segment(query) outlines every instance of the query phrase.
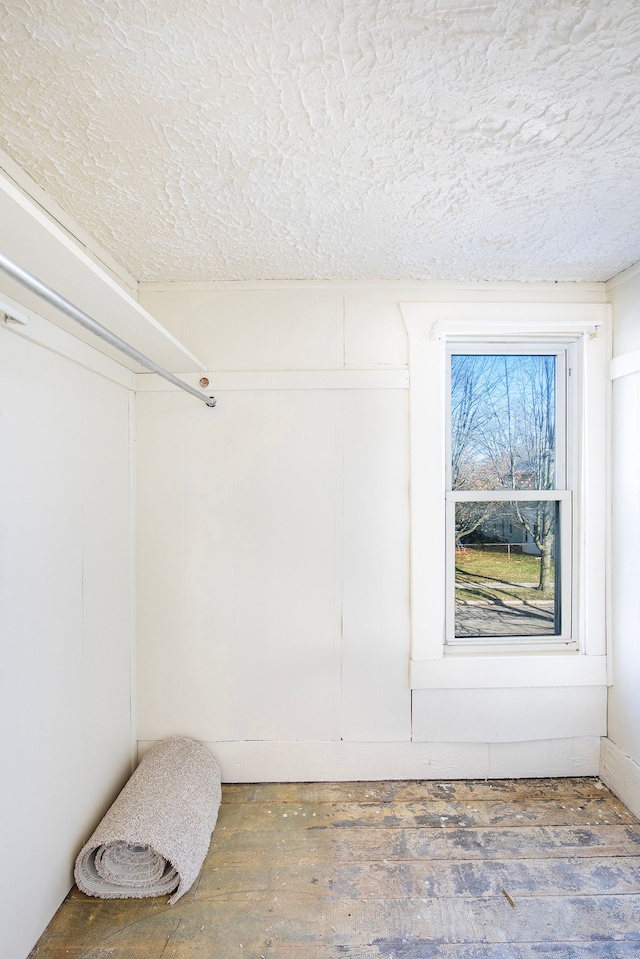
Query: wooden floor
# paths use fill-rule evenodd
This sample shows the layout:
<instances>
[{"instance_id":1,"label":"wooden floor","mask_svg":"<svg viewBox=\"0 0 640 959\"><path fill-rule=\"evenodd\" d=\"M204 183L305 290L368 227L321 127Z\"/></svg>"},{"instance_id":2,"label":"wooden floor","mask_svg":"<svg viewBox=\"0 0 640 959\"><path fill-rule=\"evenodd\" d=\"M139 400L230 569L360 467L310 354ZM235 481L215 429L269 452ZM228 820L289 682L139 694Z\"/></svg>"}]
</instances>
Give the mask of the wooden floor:
<instances>
[{"instance_id":1,"label":"wooden floor","mask_svg":"<svg viewBox=\"0 0 640 959\"><path fill-rule=\"evenodd\" d=\"M596 778L555 780L251 785L227 785L208 857L198 881L174 907L162 899L114 901L89 900L74 888L31 954L39 959L308 959L433 959L524 959L530 957L621 959L640 956L640 823Z\"/></svg>"}]
</instances>

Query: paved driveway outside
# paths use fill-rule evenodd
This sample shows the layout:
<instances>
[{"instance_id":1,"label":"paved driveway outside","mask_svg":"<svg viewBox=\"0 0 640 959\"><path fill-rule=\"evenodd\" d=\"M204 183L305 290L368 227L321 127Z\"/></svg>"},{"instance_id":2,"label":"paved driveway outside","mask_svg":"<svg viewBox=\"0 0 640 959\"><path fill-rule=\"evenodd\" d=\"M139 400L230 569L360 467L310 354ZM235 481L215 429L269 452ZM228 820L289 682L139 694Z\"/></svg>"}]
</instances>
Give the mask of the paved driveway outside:
<instances>
[{"instance_id":1,"label":"paved driveway outside","mask_svg":"<svg viewBox=\"0 0 640 959\"><path fill-rule=\"evenodd\" d=\"M505 605L501 603L476 604L470 603L456 602L456 636L470 637L474 636L543 635L554 635L554 603L551 601L532 604Z\"/></svg>"}]
</instances>

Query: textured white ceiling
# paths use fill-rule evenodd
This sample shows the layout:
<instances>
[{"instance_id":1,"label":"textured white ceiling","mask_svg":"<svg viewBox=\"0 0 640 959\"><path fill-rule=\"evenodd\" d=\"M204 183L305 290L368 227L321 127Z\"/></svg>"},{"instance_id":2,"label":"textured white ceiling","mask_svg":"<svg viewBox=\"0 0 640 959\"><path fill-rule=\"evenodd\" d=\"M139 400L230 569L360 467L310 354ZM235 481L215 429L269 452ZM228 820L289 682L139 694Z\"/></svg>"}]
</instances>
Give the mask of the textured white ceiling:
<instances>
[{"instance_id":1,"label":"textured white ceiling","mask_svg":"<svg viewBox=\"0 0 640 959\"><path fill-rule=\"evenodd\" d=\"M533 280L606 279L640 258L640 3L634 0L237 0L3 0L0 9L0 144L139 280L222 280L272 278Z\"/></svg>"}]
</instances>

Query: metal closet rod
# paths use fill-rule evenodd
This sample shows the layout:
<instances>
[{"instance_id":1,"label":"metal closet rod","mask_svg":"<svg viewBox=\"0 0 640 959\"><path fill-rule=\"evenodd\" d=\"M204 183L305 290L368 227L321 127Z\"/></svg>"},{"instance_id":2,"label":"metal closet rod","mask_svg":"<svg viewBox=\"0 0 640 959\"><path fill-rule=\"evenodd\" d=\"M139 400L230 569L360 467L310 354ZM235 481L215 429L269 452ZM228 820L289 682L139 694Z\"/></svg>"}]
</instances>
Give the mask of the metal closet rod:
<instances>
[{"instance_id":1,"label":"metal closet rod","mask_svg":"<svg viewBox=\"0 0 640 959\"><path fill-rule=\"evenodd\" d=\"M159 365L98 322L6 255L0 251L0 270L76 322L150 371L156 373L169 382L204 402L209 407L216 407L216 397L207 396Z\"/></svg>"}]
</instances>

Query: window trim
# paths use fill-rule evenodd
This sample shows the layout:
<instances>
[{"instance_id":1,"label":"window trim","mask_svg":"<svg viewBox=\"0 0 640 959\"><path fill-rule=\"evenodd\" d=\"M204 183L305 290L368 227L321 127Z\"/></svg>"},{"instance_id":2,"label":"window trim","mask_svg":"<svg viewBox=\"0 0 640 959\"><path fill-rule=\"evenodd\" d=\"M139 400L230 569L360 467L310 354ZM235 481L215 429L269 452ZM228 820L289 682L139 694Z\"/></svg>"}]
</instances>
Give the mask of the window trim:
<instances>
[{"instance_id":1,"label":"window trim","mask_svg":"<svg viewBox=\"0 0 640 959\"><path fill-rule=\"evenodd\" d=\"M610 307L605 303L417 302L399 304L409 339L411 463L411 688L465 688L543 685L599 684L606 681L605 576L605 522L606 484L605 439ZM510 649L493 643L487 648L445 645L446 601L445 550L447 394L446 350L452 339L513 338L519 342L577 339L580 356L580 381L574 384L578 441L573 455L578 476L572 504L575 521L575 548L578 559L574 573L573 633L577 648L547 651L539 640Z\"/></svg>"}]
</instances>

